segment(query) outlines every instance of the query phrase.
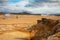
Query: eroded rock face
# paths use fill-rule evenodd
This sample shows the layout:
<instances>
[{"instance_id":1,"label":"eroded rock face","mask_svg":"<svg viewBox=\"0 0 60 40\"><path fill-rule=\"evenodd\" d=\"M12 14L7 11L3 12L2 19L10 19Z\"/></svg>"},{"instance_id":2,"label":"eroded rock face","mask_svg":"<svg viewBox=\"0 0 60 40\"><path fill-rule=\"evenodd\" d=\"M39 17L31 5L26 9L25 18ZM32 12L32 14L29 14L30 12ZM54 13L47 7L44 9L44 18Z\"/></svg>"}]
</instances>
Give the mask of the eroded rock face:
<instances>
[{"instance_id":1,"label":"eroded rock face","mask_svg":"<svg viewBox=\"0 0 60 40\"><path fill-rule=\"evenodd\" d=\"M58 20L54 20L42 18L44 19L40 20L40 23L39 23L35 25L34 25L32 29L34 30L38 30L37 31L35 35L32 39L33 40L47 40L47 39L49 36L54 34L58 31L60 31L60 30L57 29L60 29L59 27L60 27L59 25L58 27L58 23L60 25Z\"/></svg>"},{"instance_id":2,"label":"eroded rock face","mask_svg":"<svg viewBox=\"0 0 60 40\"><path fill-rule=\"evenodd\" d=\"M49 36L47 40L60 40L60 32L59 32L55 34L54 34L50 36Z\"/></svg>"}]
</instances>

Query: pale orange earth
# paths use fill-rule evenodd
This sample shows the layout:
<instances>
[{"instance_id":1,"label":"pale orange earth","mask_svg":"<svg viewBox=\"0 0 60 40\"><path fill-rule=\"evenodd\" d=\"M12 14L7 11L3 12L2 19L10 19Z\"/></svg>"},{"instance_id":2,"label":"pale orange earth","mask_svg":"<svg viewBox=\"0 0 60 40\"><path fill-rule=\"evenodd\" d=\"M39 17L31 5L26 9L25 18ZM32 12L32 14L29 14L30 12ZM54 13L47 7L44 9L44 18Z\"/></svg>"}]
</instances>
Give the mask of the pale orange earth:
<instances>
[{"instance_id":1,"label":"pale orange earth","mask_svg":"<svg viewBox=\"0 0 60 40\"><path fill-rule=\"evenodd\" d=\"M46 18L56 20L60 20L60 16L47 16L35 15L19 15L11 14L10 16L6 16L2 14L0 16L0 27L3 25L12 25L12 24L16 25L17 23L17 26L23 27L27 27L31 26L35 24L37 24L37 20L41 20L41 18ZM2 35L0 35L0 40L16 40L13 38L18 37L23 37L21 36L29 38L33 35L35 34L33 34L34 32L34 31L31 33L27 32L23 32L19 31L21 32L15 31L13 32L7 32ZM18 18L17 19L17 17L18 17ZM4 38L4 36L5 36L5 37Z\"/></svg>"},{"instance_id":2,"label":"pale orange earth","mask_svg":"<svg viewBox=\"0 0 60 40\"><path fill-rule=\"evenodd\" d=\"M22 26L22 24L27 25L25 24L29 25L37 23L37 20L40 20L42 18L46 18L56 20L60 20L60 16L47 16L35 15L11 15L7 17L3 15L0 15L0 24L15 24L20 23ZM18 18L15 17L18 16Z\"/></svg>"}]
</instances>

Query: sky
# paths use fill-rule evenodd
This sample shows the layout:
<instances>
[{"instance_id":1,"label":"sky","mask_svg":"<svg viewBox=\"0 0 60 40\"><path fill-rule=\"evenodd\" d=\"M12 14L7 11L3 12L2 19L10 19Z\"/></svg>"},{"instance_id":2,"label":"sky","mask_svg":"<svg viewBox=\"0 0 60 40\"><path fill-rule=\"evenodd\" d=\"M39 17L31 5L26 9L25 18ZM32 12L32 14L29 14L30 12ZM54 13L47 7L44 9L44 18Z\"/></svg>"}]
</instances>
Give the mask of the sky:
<instances>
[{"instance_id":1,"label":"sky","mask_svg":"<svg viewBox=\"0 0 60 40\"><path fill-rule=\"evenodd\" d=\"M14 13L27 12L35 14L58 14L59 13L60 15L60 0L0 0L0 12L9 13L13 12Z\"/></svg>"}]
</instances>

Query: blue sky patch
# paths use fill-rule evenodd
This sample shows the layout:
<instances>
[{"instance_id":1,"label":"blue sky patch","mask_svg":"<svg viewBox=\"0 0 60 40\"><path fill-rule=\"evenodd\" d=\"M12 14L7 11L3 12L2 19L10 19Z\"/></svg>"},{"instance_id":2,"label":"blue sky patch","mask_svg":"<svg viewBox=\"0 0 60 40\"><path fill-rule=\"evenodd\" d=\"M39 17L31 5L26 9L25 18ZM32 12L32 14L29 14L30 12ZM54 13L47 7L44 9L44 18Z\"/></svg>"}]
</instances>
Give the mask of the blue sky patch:
<instances>
[{"instance_id":1,"label":"blue sky patch","mask_svg":"<svg viewBox=\"0 0 60 40\"><path fill-rule=\"evenodd\" d=\"M8 2L14 3L18 2L23 0L8 0Z\"/></svg>"}]
</instances>

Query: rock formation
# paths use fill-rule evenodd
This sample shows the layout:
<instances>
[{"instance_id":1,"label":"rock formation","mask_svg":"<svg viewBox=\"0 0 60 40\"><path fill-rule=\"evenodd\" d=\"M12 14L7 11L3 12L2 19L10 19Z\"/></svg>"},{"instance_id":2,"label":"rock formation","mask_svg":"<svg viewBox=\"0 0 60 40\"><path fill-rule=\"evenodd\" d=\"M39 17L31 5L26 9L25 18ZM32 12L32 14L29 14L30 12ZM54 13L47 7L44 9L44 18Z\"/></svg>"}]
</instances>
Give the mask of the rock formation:
<instances>
[{"instance_id":1,"label":"rock formation","mask_svg":"<svg viewBox=\"0 0 60 40\"><path fill-rule=\"evenodd\" d=\"M55 33L54 35L49 36L47 40L60 40L60 32L57 32L59 33Z\"/></svg>"},{"instance_id":2,"label":"rock formation","mask_svg":"<svg viewBox=\"0 0 60 40\"><path fill-rule=\"evenodd\" d=\"M54 20L43 18L41 19L43 20L39 20L41 21L37 24L32 26L32 30L37 30L37 33L36 31L35 36L30 40L47 40L47 38L51 35L56 34L54 33L60 32L60 27L59 20Z\"/></svg>"}]
</instances>

